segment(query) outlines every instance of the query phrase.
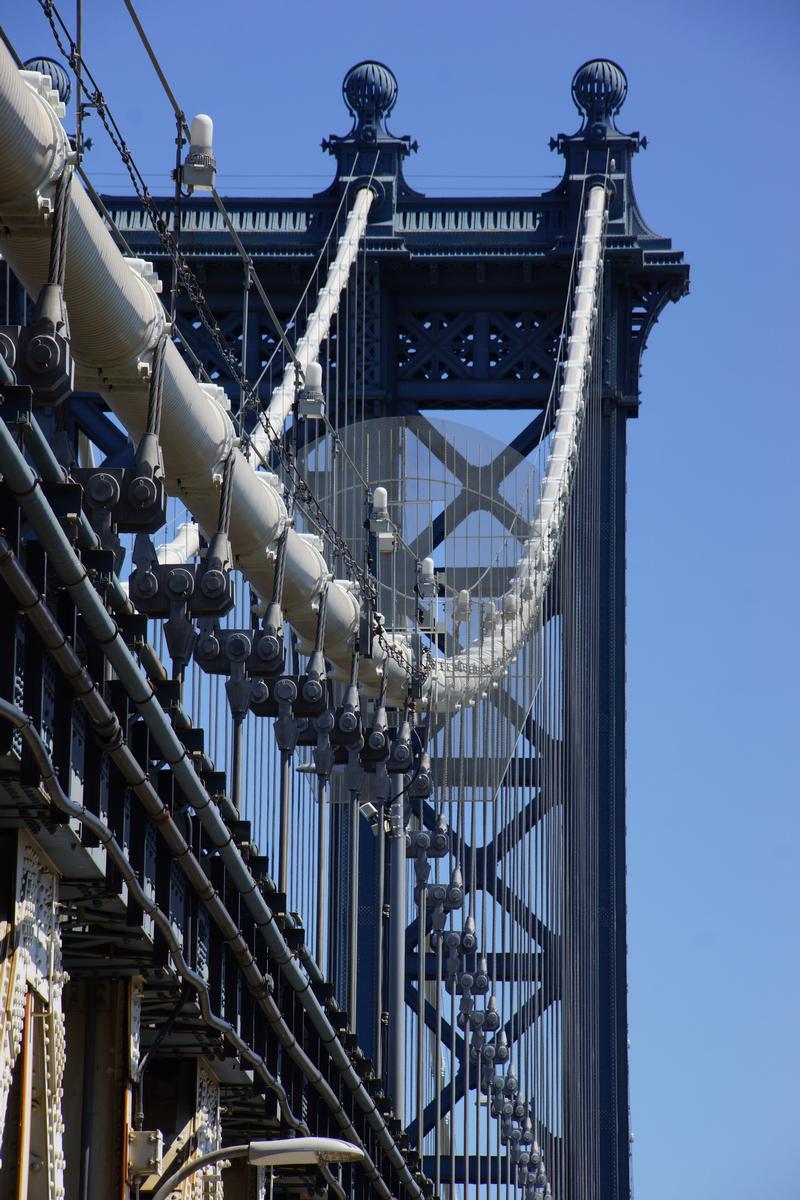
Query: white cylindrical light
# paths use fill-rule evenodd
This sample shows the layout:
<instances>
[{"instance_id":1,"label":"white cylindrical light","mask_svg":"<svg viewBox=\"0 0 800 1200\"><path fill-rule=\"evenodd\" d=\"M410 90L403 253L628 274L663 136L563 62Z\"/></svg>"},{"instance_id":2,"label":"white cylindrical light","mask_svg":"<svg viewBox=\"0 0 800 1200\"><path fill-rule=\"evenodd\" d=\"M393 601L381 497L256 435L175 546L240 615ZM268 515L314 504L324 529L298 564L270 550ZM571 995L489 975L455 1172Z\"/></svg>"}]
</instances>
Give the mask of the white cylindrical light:
<instances>
[{"instance_id":1,"label":"white cylindrical light","mask_svg":"<svg viewBox=\"0 0 800 1200\"><path fill-rule=\"evenodd\" d=\"M378 519L388 516L388 493L386 488L379 485L373 490L373 516Z\"/></svg>"},{"instance_id":2,"label":"white cylindrical light","mask_svg":"<svg viewBox=\"0 0 800 1200\"><path fill-rule=\"evenodd\" d=\"M197 114L192 120L190 138L190 153L197 153L209 155L213 154L213 121L211 117L205 114Z\"/></svg>"}]
</instances>

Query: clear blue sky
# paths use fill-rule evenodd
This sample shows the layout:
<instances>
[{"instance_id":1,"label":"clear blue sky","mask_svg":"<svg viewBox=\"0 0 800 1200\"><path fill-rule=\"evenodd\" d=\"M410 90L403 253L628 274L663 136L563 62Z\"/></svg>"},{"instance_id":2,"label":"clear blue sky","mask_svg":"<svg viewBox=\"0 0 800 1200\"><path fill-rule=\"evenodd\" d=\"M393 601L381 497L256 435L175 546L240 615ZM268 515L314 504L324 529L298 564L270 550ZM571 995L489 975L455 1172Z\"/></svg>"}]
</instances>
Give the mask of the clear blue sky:
<instances>
[{"instance_id":1,"label":"clear blue sky","mask_svg":"<svg viewBox=\"0 0 800 1200\"><path fill-rule=\"evenodd\" d=\"M629 506L629 907L633 1168L637 1200L673 1200L677 1193L701 1200L798 1200L797 1078L800 1072L798 693L798 343L798 219L797 87L800 7L785 0L545 5L527 0L437 0L266 3L141 0L139 10L186 111L214 114L223 190L315 189L330 169L319 138L348 128L339 90L344 70L362 57L378 57L395 69L401 88L392 126L421 140L410 175L424 191L512 186L541 191L560 162L547 151L547 137L577 124L568 91L572 72L586 57L611 56L625 66L631 89L619 126L647 133L651 146L636 162L637 193L647 221L686 251L693 269L692 296L664 312L645 356L641 420L631 427ZM120 0L86 0L86 53L143 169L166 175L174 150L167 110ZM2 17L23 56L52 52L51 40L34 0L15 0ZM107 189L120 166L99 137L86 166Z\"/></svg>"}]
</instances>

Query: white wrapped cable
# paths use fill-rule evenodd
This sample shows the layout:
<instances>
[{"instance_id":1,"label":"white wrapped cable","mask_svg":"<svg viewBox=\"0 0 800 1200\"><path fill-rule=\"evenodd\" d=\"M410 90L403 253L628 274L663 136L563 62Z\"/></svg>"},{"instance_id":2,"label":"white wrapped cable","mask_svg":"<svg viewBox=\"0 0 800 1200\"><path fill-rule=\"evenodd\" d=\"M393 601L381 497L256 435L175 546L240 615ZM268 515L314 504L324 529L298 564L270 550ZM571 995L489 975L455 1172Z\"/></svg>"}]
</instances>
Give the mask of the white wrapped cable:
<instances>
[{"instance_id":1,"label":"white wrapped cable","mask_svg":"<svg viewBox=\"0 0 800 1200\"><path fill-rule=\"evenodd\" d=\"M160 564L180 565L198 556L200 548L200 530L195 522L189 521L178 526L175 536L172 541L158 546L156 552L157 558Z\"/></svg>"},{"instance_id":2,"label":"white wrapped cable","mask_svg":"<svg viewBox=\"0 0 800 1200\"><path fill-rule=\"evenodd\" d=\"M135 442L146 425L149 365L166 320L149 264L123 258L77 178L71 190L66 289L73 351L81 387L102 393ZM272 555L288 519L275 476L253 470L238 452L224 394L197 382L171 340L166 348L161 434L168 491L182 498L204 534L213 535L217 526L222 466L230 453L239 458L234 476L230 536L236 562L260 597L268 599L272 588ZM35 297L47 276L50 239L48 219L56 184L70 153L68 139L48 99L51 91L28 71L23 78L5 46L0 43L0 202L3 220L0 251L28 291ZM284 600L289 620L307 644L312 644L316 626L314 603L330 573L319 551L289 530ZM349 669L353 640L359 626L359 602L350 584L333 581L329 587L326 624L328 656L345 670Z\"/></svg>"},{"instance_id":3,"label":"white wrapped cable","mask_svg":"<svg viewBox=\"0 0 800 1200\"><path fill-rule=\"evenodd\" d=\"M305 333L295 347L296 358L303 369L316 360L321 346L329 334L331 322L338 310L341 295L347 285L350 273L365 232L374 194L368 186L357 190L353 206L348 216L344 233L339 241L335 258L329 269L324 285L318 295L316 308L309 319ZM281 383L274 389L267 412L266 418L275 433L282 434L285 422L293 406L295 393L295 365L291 362L286 365ZM270 448L267 432L255 430L253 437L254 443L264 455Z\"/></svg>"},{"instance_id":4,"label":"white wrapped cable","mask_svg":"<svg viewBox=\"0 0 800 1200\"><path fill-rule=\"evenodd\" d=\"M590 344L599 284L606 188L597 185L589 190L567 355L559 394L553 443L531 533L502 609L517 605L518 619L497 626L454 660L436 660L425 687L432 705L470 700L513 655L538 614L554 562L569 492L585 400ZM74 352L83 388L100 391L136 441L146 424L148 379L153 350L165 325L165 315L153 285L152 269L140 260L125 261L76 178L71 191L66 293ZM197 382L172 342L167 343L161 433L168 491L181 497L204 533L216 531L222 465L231 453L239 459L234 475L230 535L236 563L262 601L272 594L272 554L287 524L286 507L274 476L256 471L239 455L225 399ZM31 294L36 295L47 276L50 237L47 221L55 186L69 155L68 139L48 99L49 88L21 75L4 45L0 44L0 198L3 220L0 251ZM283 603L304 649L312 646L316 627L316 600L330 573L318 547L288 529ZM366 226L373 193L366 187L358 192L326 284L297 353L302 366L314 361L329 329ZM349 670L354 639L359 628L360 596L350 581L333 580L328 587L325 654L344 672ZM367 670L386 670L388 702L403 702L413 659L408 638L393 635L398 661L376 646ZM294 399L294 366L289 366L269 408L272 427L280 431Z\"/></svg>"},{"instance_id":5,"label":"white wrapped cable","mask_svg":"<svg viewBox=\"0 0 800 1200\"><path fill-rule=\"evenodd\" d=\"M498 674L515 654L538 617L555 562L571 489L590 375L592 341L601 279L602 253L606 206L606 186L591 186L587 198L562 383L559 388L551 448L537 501L531 535L527 540L511 585L501 600L502 612L515 615L501 624L495 624L454 660L438 660L433 673L433 693L463 702L476 698L488 678ZM469 593L460 593L455 606L456 619L462 619Z\"/></svg>"}]
</instances>

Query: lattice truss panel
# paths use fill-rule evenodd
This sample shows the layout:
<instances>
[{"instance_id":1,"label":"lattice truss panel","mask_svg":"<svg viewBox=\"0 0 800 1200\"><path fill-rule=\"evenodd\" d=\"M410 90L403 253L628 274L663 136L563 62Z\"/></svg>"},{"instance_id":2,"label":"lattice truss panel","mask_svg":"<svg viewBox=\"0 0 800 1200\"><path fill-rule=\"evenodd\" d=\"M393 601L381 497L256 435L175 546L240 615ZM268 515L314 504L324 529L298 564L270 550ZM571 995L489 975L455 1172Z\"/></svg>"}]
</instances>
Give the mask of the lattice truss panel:
<instances>
[{"instance_id":1,"label":"lattice truss panel","mask_svg":"<svg viewBox=\"0 0 800 1200\"><path fill-rule=\"evenodd\" d=\"M273 692L210 652L219 634L244 644L263 614L243 577L234 575L235 605L218 619L171 604L169 620L197 639L195 658L182 664L155 606L138 652L164 684L179 682L175 711L205 777L227 775L216 796L266 895L279 897L292 945L310 980L321 983L306 947L333 986L338 1018L374 1057L374 1088L384 1085L437 1193L475 1197L491 1183L527 1200L598 1196L598 976L599 770L602 736L598 714L600 520L599 375L602 292L595 283L577 288L578 331L569 336L561 307L522 287L472 289L396 291L356 241L336 313L314 353L322 368L325 398L306 396L317 432L297 431L301 404L280 409L279 429L291 414L291 454L274 455L295 529L321 557L314 581L355 592L364 562L377 575L377 613L362 593L364 631L339 621L335 681L315 728L285 696L309 667L307 633L280 632L286 677ZM61 1107L64 1049L56 880L28 839L21 836L14 912L0 974L0 1128L21 1054L38 1057L49 1200L64 1196ZM179 302L178 325L198 373L227 386L242 449L287 366L277 329L253 296L254 263L224 265L208 301L223 308L218 331ZM397 418L396 407L443 400L545 404L514 445L539 450L530 462L481 433ZM196 953L196 978L215 987L214 932L203 906L191 926L187 882L176 868L161 899L154 829L148 827L140 851L145 894L167 907L180 949ZM292 344L306 335L347 214L345 188L311 273L280 255L275 308ZM222 1145L220 1087L209 1064L198 1059L194 1111L172 1146L164 1169ZM372 620L417 662L409 697L391 696L390 717L375 696L381 681L359 669L374 650ZM407 215L397 228L536 233L540 213L465 219ZM72 416L98 449L121 463L130 450L118 425L77 396ZM631 287L624 303L634 349L640 350L670 282ZM608 83L606 125L624 97L624 77L612 63L586 76L585 116L598 104L597 77ZM330 740L347 696L344 662L356 638L350 670L361 743ZM209 1168L173 1193L173 1200L223 1200L218 1168ZM50 751L59 727L52 664L43 670L42 738ZM132 987L130 1075L138 1074L142 995ZM86 729L75 728L70 796L80 798ZM215 1003L226 1015L236 1007L239 975L224 970ZM569 168L564 200L586 189L590 148L580 142L581 170ZM297 630L325 608L311 587L290 615ZM374 78L384 81L386 115L394 104L391 72L362 63L374 113ZM166 536L178 542L187 511L171 500ZM536 552L544 600L517 566ZM301 212L279 218L283 232L306 233L312 220ZM390 752L407 736L406 767L388 777ZM363 732L378 733L384 759L365 757ZM579 381L565 372L561 412L553 411L565 352ZM536 526L538 491L559 519ZM212 230L201 213L187 219L184 233ZM311 490L295 489L294 456L300 460ZM601 238L593 233L584 266L592 267ZM324 619L318 616L317 648L324 663ZM478 260L472 280L484 285L488 268ZM385 423L369 421L377 406L393 415ZM430 754L430 788L417 787ZM440 689L429 706L424 680ZM377 516L379 485L389 506ZM174 679L161 666L172 652ZM423 558L432 563L423 589Z\"/></svg>"},{"instance_id":2,"label":"lattice truss panel","mask_svg":"<svg viewBox=\"0 0 800 1200\"><path fill-rule=\"evenodd\" d=\"M558 562L541 618L509 669L474 704L443 709L425 730L437 787L428 802L409 801L406 956L406 1098L403 1120L424 1158L426 1170L438 1185L495 1181L527 1186L531 1196L567 1195L571 1168L564 1130L576 1126L587 1136L589 1099L574 1092L575 1057L588 1053L589 1034L575 1026L591 973L588 893L590 835L596 824L596 786L585 765L596 761L597 733L589 689L596 684L596 580L588 568L597 551L598 523L592 493L597 469L598 387L594 387L581 468ZM398 630L410 630L418 620L417 561L432 555L440 582L437 598L424 601L420 635L431 655L457 656L495 621L531 526L538 484L551 445L547 433L529 461L471 429L418 418L365 422L341 431L339 455L325 437L307 451L304 465L316 488L360 551L365 551L361 499L364 481L385 486L399 543L377 563L382 607ZM448 853L435 855L420 838L445 831Z\"/></svg>"},{"instance_id":3,"label":"lattice truss panel","mask_svg":"<svg viewBox=\"0 0 800 1200\"><path fill-rule=\"evenodd\" d=\"M196 1155L201 1156L221 1148L222 1138L219 1083L203 1060L198 1060L195 1124L195 1137ZM181 1200L223 1200L223 1183L219 1167L210 1166L203 1169L196 1174L189 1190Z\"/></svg>"},{"instance_id":4,"label":"lattice truss panel","mask_svg":"<svg viewBox=\"0 0 800 1200\"><path fill-rule=\"evenodd\" d=\"M398 316L397 347L398 378L402 380L432 380L471 379L537 381L552 378L557 354L561 321L560 314L546 311L461 312L449 311L404 311Z\"/></svg>"},{"instance_id":5,"label":"lattice truss panel","mask_svg":"<svg viewBox=\"0 0 800 1200\"><path fill-rule=\"evenodd\" d=\"M204 1058L197 1058L194 1114L174 1138L163 1157L161 1178L174 1172L182 1163L200 1157L222 1147L222 1112L219 1081ZM224 1164L218 1163L204 1166L170 1192L169 1200L223 1200L224 1192L223 1174ZM159 1177L151 1175L145 1182L147 1187L154 1187Z\"/></svg>"},{"instance_id":6,"label":"lattice truss panel","mask_svg":"<svg viewBox=\"0 0 800 1200\"><path fill-rule=\"evenodd\" d=\"M0 1144L4 1135L11 1084L21 1067L20 1056L30 1056L33 1106L43 1122L43 1131L32 1130L31 1140L32 1156L46 1168L48 1200L61 1200L64 1196L64 1160L63 1085L66 1053L62 994L66 977L62 969L56 878L35 846L24 834L19 834L13 927L6 931L3 960L0 969ZM27 1115L33 1126L35 1112Z\"/></svg>"}]
</instances>

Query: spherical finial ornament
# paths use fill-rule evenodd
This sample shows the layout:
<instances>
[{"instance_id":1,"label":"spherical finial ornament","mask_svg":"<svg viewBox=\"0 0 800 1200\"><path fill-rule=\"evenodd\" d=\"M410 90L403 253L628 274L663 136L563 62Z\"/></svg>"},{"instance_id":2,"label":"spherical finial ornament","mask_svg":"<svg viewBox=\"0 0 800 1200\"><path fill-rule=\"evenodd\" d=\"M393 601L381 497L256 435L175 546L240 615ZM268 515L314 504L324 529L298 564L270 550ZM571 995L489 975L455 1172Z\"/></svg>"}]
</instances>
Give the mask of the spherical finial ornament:
<instances>
[{"instance_id":1,"label":"spherical finial ornament","mask_svg":"<svg viewBox=\"0 0 800 1200\"><path fill-rule=\"evenodd\" d=\"M607 120L619 112L627 95L627 78L621 67L611 60L591 60L579 67L574 76L572 83L572 96L577 107L590 122Z\"/></svg>"},{"instance_id":2,"label":"spherical finial ornament","mask_svg":"<svg viewBox=\"0 0 800 1200\"><path fill-rule=\"evenodd\" d=\"M27 70L35 71L50 77L53 89L57 92L62 103L68 104L71 94L71 82L69 74L65 67L55 60L44 57L28 59L24 65Z\"/></svg>"},{"instance_id":3,"label":"spherical finial ornament","mask_svg":"<svg viewBox=\"0 0 800 1200\"><path fill-rule=\"evenodd\" d=\"M389 115L397 99L398 86L396 78L391 70L381 62L365 61L354 65L348 72L343 82L343 95L348 108L360 124L378 121Z\"/></svg>"}]
</instances>

